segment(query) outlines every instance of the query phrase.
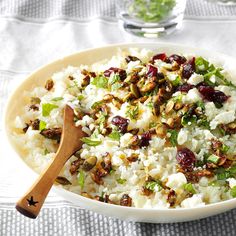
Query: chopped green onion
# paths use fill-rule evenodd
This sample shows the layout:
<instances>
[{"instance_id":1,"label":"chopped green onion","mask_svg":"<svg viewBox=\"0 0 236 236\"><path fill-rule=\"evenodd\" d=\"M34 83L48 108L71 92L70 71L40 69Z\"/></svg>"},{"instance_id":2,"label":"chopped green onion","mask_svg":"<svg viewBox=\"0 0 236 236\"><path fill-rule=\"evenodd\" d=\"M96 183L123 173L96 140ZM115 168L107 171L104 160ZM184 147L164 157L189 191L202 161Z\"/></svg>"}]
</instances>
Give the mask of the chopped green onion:
<instances>
[{"instance_id":1,"label":"chopped green onion","mask_svg":"<svg viewBox=\"0 0 236 236\"><path fill-rule=\"evenodd\" d=\"M41 131L45 129L47 124L45 121L41 120L40 119L39 128L40 132Z\"/></svg>"},{"instance_id":2,"label":"chopped green onion","mask_svg":"<svg viewBox=\"0 0 236 236\"><path fill-rule=\"evenodd\" d=\"M191 183L187 183L183 185L184 190L188 191L190 193L195 194L196 192L196 191Z\"/></svg>"},{"instance_id":3,"label":"chopped green onion","mask_svg":"<svg viewBox=\"0 0 236 236\"><path fill-rule=\"evenodd\" d=\"M209 67L209 62L205 60L205 59L201 57L197 57L195 60L195 62L196 72L202 74L202 73L207 71Z\"/></svg>"},{"instance_id":4,"label":"chopped green onion","mask_svg":"<svg viewBox=\"0 0 236 236\"><path fill-rule=\"evenodd\" d=\"M112 133L109 134L108 137L116 141L119 141L121 136L120 132L116 130L113 130Z\"/></svg>"},{"instance_id":5,"label":"chopped green onion","mask_svg":"<svg viewBox=\"0 0 236 236\"><path fill-rule=\"evenodd\" d=\"M225 154L229 151L230 147L224 144L223 144L221 148L220 147L220 151L224 154Z\"/></svg>"},{"instance_id":6,"label":"chopped green onion","mask_svg":"<svg viewBox=\"0 0 236 236\"><path fill-rule=\"evenodd\" d=\"M83 100L84 98L85 97L81 94L82 95L78 95L77 98L79 101Z\"/></svg>"},{"instance_id":7,"label":"chopped green onion","mask_svg":"<svg viewBox=\"0 0 236 236\"><path fill-rule=\"evenodd\" d=\"M63 100L63 97L56 97L52 99L50 100L52 101L58 101Z\"/></svg>"},{"instance_id":8,"label":"chopped green onion","mask_svg":"<svg viewBox=\"0 0 236 236\"><path fill-rule=\"evenodd\" d=\"M169 138L172 145L173 146L177 146L178 142L177 143L178 133L176 130L172 130L170 129L166 132L170 133L170 137Z\"/></svg>"},{"instance_id":9,"label":"chopped green onion","mask_svg":"<svg viewBox=\"0 0 236 236\"><path fill-rule=\"evenodd\" d=\"M119 178L118 180L117 178L117 182L120 184L123 184L128 180Z\"/></svg>"},{"instance_id":10,"label":"chopped green onion","mask_svg":"<svg viewBox=\"0 0 236 236\"><path fill-rule=\"evenodd\" d=\"M139 107L137 106L128 106L125 114L130 118L134 120L136 120L139 114Z\"/></svg>"},{"instance_id":11,"label":"chopped green onion","mask_svg":"<svg viewBox=\"0 0 236 236\"><path fill-rule=\"evenodd\" d=\"M220 158L219 156L213 154L209 156L207 160L210 162L211 162L215 164L217 164Z\"/></svg>"},{"instance_id":12,"label":"chopped green onion","mask_svg":"<svg viewBox=\"0 0 236 236\"><path fill-rule=\"evenodd\" d=\"M98 139L94 139L86 137L85 137L80 140L90 146L97 146L101 144L102 142L102 141Z\"/></svg>"},{"instance_id":13,"label":"chopped green onion","mask_svg":"<svg viewBox=\"0 0 236 236\"><path fill-rule=\"evenodd\" d=\"M236 198L236 186L234 186L230 191L231 196L234 198Z\"/></svg>"},{"instance_id":14,"label":"chopped green onion","mask_svg":"<svg viewBox=\"0 0 236 236\"><path fill-rule=\"evenodd\" d=\"M182 81L181 82L181 77L179 76L177 76L175 80L171 81L174 86L176 86L180 85Z\"/></svg>"},{"instance_id":15,"label":"chopped green onion","mask_svg":"<svg viewBox=\"0 0 236 236\"><path fill-rule=\"evenodd\" d=\"M190 116L189 114L185 114L181 119L181 124L184 126L191 125L195 123L196 123L197 119L197 116L196 115Z\"/></svg>"},{"instance_id":16,"label":"chopped green onion","mask_svg":"<svg viewBox=\"0 0 236 236\"><path fill-rule=\"evenodd\" d=\"M91 83L91 84L96 86L98 88L107 88L108 84L108 79L106 77L102 76L100 76L93 78L92 82Z\"/></svg>"},{"instance_id":17,"label":"chopped green onion","mask_svg":"<svg viewBox=\"0 0 236 236\"><path fill-rule=\"evenodd\" d=\"M42 103L42 114L44 117L49 116L51 111L54 109L58 108L58 106L53 104L48 103L44 103L43 105Z\"/></svg>"},{"instance_id":18,"label":"chopped green onion","mask_svg":"<svg viewBox=\"0 0 236 236\"><path fill-rule=\"evenodd\" d=\"M151 191L156 191L154 190L160 191L162 188L161 182L159 181L148 181L150 182L146 182L144 186L145 188Z\"/></svg>"},{"instance_id":19,"label":"chopped green onion","mask_svg":"<svg viewBox=\"0 0 236 236\"><path fill-rule=\"evenodd\" d=\"M77 176L78 183L81 188L85 187L84 186L85 179L85 175L83 171L79 171L79 174Z\"/></svg>"}]
</instances>

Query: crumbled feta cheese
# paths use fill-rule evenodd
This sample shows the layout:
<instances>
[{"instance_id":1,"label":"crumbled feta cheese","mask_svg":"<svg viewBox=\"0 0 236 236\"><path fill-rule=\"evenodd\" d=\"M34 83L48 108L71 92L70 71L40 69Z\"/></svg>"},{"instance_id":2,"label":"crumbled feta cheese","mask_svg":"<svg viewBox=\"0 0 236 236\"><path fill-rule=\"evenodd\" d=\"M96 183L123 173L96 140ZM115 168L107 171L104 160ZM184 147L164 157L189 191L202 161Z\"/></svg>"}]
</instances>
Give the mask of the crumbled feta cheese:
<instances>
[{"instance_id":1,"label":"crumbled feta cheese","mask_svg":"<svg viewBox=\"0 0 236 236\"><path fill-rule=\"evenodd\" d=\"M205 204L202 200L202 195L200 194L197 194L193 195L193 196L182 201L181 206L184 208L190 208L204 206Z\"/></svg>"},{"instance_id":2,"label":"crumbled feta cheese","mask_svg":"<svg viewBox=\"0 0 236 236\"><path fill-rule=\"evenodd\" d=\"M189 130L187 130L183 128L182 128L178 134L177 141L179 145L181 145L185 143L188 139L189 132L187 131Z\"/></svg>"},{"instance_id":3,"label":"crumbled feta cheese","mask_svg":"<svg viewBox=\"0 0 236 236\"><path fill-rule=\"evenodd\" d=\"M194 72L188 80L188 83L194 85L196 85L202 82L203 80L204 82L204 77L202 75L195 73Z\"/></svg>"},{"instance_id":4,"label":"crumbled feta cheese","mask_svg":"<svg viewBox=\"0 0 236 236\"><path fill-rule=\"evenodd\" d=\"M120 142L120 146L123 147L127 147L128 146L130 141L133 136L131 133L128 133L124 134L122 137L121 135Z\"/></svg>"},{"instance_id":5,"label":"crumbled feta cheese","mask_svg":"<svg viewBox=\"0 0 236 236\"><path fill-rule=\"evenodd\" d=\"M194 88L190 90L189 91L186 96L183 97L183 102L186 103L194 103L201 100L201 96L197 89L195 88Z\"/></svg>"},{"instance_id":6,"label":"crumbled feta cheese","mask_svg":"<svg viewBox=\"0 0 236 236\"><path fill-rule=\"evenodd\" d=\"M226 112L222 112L215 117L210 123L210 125L211 129L215 129L216 128L218 124L227 124L234 121L235 119L235 111L228 111Z\"/></svg>"},{"instance_id":7,"label":"crumbled feta cheese","mask_svg":"<svg viewBox=\"0 0 236 236\"><path fill-rule=\"evenodd\" d=\"M166 184L167 187L171 187L170 188L175 190L182 187L183 185L183 184L187 183L187 180L184 174L182 173L175 173L177 174L173 174L168 177L168 180Z\"/></svg>"}]
</instances>

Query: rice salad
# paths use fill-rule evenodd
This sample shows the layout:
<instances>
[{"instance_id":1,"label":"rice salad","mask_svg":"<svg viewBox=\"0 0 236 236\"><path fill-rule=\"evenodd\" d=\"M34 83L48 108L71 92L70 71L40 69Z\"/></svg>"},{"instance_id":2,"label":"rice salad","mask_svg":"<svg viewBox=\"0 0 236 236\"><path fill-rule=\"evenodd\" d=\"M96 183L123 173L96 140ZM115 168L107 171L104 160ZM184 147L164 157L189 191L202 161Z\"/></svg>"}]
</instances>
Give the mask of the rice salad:
<instances>
[{"instance_id":1,"label":"rice salad","mask_svg":"<svg viewBox=\"0 0 236 236\"><path fill-rule=\"evenodd\" d=\"M14 122L14 140L24 153L24 159L34 170L40 173L54 157L59 145L62 130L64 106L67 104L74 109L75 126L83 126L83 130L88 136L81 139L84 143L81 150L77 151L66 163L57 179L61 187L86 197L107 203L142 208L191 208L222 201L236 197L236 86L230 81L229 76L224 69L213 64L208 59L193 55L167 55L163 52L156 54L151 50L130 48L129 50L119 49L112 58L90 65L82 65L78 67L69 66L61 71L52 75L43 87L36 87L30 91L25 91L23 95L28 103Z\"/></svg>"}]
</instances>

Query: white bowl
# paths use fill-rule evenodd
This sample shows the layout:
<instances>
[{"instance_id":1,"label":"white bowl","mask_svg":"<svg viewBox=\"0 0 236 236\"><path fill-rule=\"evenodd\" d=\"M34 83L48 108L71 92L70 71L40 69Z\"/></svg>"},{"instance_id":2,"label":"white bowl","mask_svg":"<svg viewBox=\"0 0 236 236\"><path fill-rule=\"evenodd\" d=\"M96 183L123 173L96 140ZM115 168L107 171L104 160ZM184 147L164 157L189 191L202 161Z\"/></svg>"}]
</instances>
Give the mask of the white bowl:
<instances>
[{"instance_id":1,"label":"white bowl","mask_svg":"<svg viewBox=\"0 0 236 236\"><path fill-rule=\"evenodd\" d=\"M11 136L13 129L8 121L14 120L16 116L20 114L20 110L19 108L24 106L25 102L21 96L23 92L37 86L42 86L49 77L55 72L61 70L69 65L78 66L81 64L90 64L110 57L115 54L118 48L128 48L132 47L152 49L157 52L165 52L169 54L177 53L192 54L205 57L211 60L212 62L224 65L230 73L236 77L236 61L234 58L221 54L198 49L196 48L191 48L180 45L157 43L136 43L132 44L128 44L112 45L99 48L91 49L71 55L53 62L39 69L28 77L15 91L9 100L5 114L5 132L12 147L23 161L24 154L14 142ZM53 189L56 193L74 204L99 213L125 220L133 221L159 223L181 222L199 219L221 213L236 207L236 199L229 200L200 207L192 208L170 209L141 209L108 204L86 198L58 187L54 185Z\"/></svg>"}]
</instances>

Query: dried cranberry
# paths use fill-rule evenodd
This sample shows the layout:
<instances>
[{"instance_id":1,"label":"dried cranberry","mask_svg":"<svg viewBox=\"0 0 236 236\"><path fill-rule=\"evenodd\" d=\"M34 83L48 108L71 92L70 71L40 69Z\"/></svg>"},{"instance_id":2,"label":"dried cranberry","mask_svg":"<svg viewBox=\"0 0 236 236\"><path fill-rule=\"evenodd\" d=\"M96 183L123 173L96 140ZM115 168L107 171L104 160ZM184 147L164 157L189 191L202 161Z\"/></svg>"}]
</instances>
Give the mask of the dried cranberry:
<instances>
[{"instance_id":1,"label":"dried cranberry","mask_svg":"<svg viewBox=\"0 0 236 236\"><path fill-rule=\"evenodd\" d=\"M155 67L151 65L148 65L147 68L147 73L146 73L148 77L156 77L157 75L158 69Z\"/></svg>"},{"instance_id":2,"label":"dried cranberry","mask_svg":"<svg viewBox=\"0 0 236 236\"><path fill-rule=\"evenodd\" d=\"M152 62L153 64L155 60L160 60L165 61L167 57L165 53L159 53L161 54L157 54L152 57Z\"/></svg>"},{"instance_id":3,"label":"dried cranberry","mask_svg":"<svg viewBox=\"0 0 236 236\"><path fill-rule=\"evenodd\" d=\"M195 72L195 57L194 57L191 59L183 65L183 69L182 74L183 78L188 79L192 76L191 75Z\"/></svg>"},{"instance_id":4,"label":"dried cranberry","mask_svg":"<svg viewBox=\"0 0 236 236\"><path fill-rule=\"evenodd\" d=\"M110 67L109 69L104 71L104 76L106 77L110 77L111 74L114 73L119 75L121 80L124 80L127 76L126 71L122 69L114 67Z\"/></svg>"},{"instance_id":5,"label":"dried cranberry","mask_svg":"<svg viewBox=\"0 0 236 236\"><path fill-rule=\"evenodd\" d=\"M198 89L201 94L205 100L211 101L215 103L221 104L225 102L230 97L228 96L227 96L222 92L218 90L216 90L212 87L207 85L202 85L198 86Z\"/></svg>"},{"instance_id":6,"label":"dried cranberry","mask_svg":"<svg viewBox=\"0 0 236 236\"><path fill-rule=\"evenodd\" d=\"M120 133L125 133L127 132L127 128L128 126L129 120L124 118L120 116L115 116L114 118L113 116L111 123L116 126L118 127L118 129L122 132Z\"/></svg>"},{"instance_id":7,"label":"dried cranberry","mask_svg":"<svg viewBox=\"0 0 236 236\"><path fill-rule=\"evenodd\" d=\"M148 131L146 132L141 135L140 142L139 146L142 147L147 147L149 144L150 139L151 141L151 133Z\"/></svg>"},{"instance_id":8,"label":"dried cranberry","mask_svg":"<svg viewBox=\"0 0 236 236\"><path fill-rule=\"evenodd\" d=\"M130 61L139 61L141 60L137 57L133 56L127 56L125 59L128 64Z\"/></svg>"},{"instance_id":9,"label":"dried cranberry","mask_svg":"<svg viewBox=\"0 0 236 236\"><path fill-rule=\"evenodd\" d=\"M187 148L182 148L178 150L176 157L178 164L186 171L193 171L194 165L195 167L196 158L193 152Z\"/></svg>"},{"instance_id":10,"label":"dried cranberry","mask_svg":"<svg viewBox=\"0 0 236 236\"><path fill-rule=\"evenodd\" d=\"M194 88L194 86L189 84L185 84L181 85L177 87L177 91L186 92L186 93L193 88Z\"/></svg>"},{"instance_id":11,"label":"dried cranberry","mask_svg":"<svg viewBox=\"0 0 236 236\"><path fill-rule=\"evenodd\" d=\"M185 57L177 55L178 54L174 54L170 56L166 59L166 62L171 63L175 62L174 61L178 63L179 65L183 64L187 61Z\"/></svg>"}]
</instances>

